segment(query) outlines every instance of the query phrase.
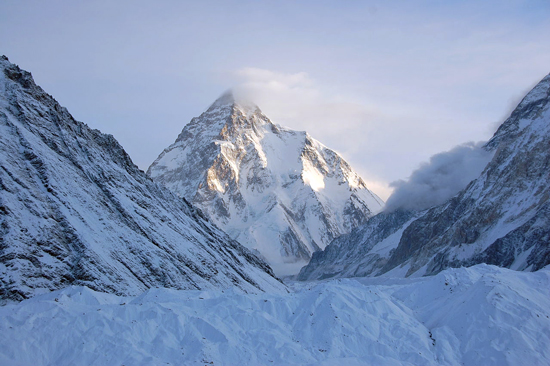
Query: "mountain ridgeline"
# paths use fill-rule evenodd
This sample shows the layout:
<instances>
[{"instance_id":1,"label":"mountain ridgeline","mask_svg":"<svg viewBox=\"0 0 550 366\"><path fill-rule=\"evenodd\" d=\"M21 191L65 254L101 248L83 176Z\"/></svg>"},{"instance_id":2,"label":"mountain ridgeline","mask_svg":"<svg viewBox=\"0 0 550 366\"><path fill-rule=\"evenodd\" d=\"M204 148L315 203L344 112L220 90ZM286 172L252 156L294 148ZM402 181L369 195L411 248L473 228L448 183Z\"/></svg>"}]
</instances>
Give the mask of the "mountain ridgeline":
<instances>
[{"instance_id":1,"label":"mountain ridgeline","mask_svg":"<svg viewBox=\"0 0 550 366\"><path fill-rule=\"evenodd\" d=\"M535 271L550 263L550 74L531 90L483 148L495 155L480 175L454 197L445 203L420 212L407 211L400 209L389 212L383 212L369 220L366 224L335 240L322 252L315 253L309 264L300 271L299 279L306 280L339 277L390 275L395 276L418 276L435 274L449 267L469 266L480 263L492 264L517 270Z\"/></svg>"},{"instance_id":2,"label":"mountain ridgeline","mask_svg":"<svg viewBox=\"0 0 550 366\"><path fill-rule=\"evenodd\" d=\"M10 63L3 55L0 64L0 299L21 300L43 292L73 285L84 285L98 291L127 295L137 294L152 287L183 289L204 289L237 288L244 292L271 291L286 291L285 287L274 275L268 264L210 223L190 204L155 183L134 165L130 158L114 138L77 121L49 95L36 85L31 74Z\"/></svg>"},{"instance_id":3,"label":"mountain ridgeline","mask_svg":"<svg viewBox=\"0 0 550 366\"><path fill-rule=\"evenodd\" d=\"M381 209L383 202L368 189L364 181L339 154L321 144L305 132L294 131L272 123L256 105L236 100L232 92L226 92L202 114L188 123L172 145L165 149L148 169L149 176L182 197L187 199L203 211L205 215L236 240L264 256L279 275L294 274L308 261L313 253L322 249L335 238L366 222L372 215Z\"/></svg>"},{"instance_id":4,"label":"mountain ridgeline","mask_svg":"<svg viewBox=\"0 0 550 366\"><path fill-rule=\"evenodd\" d=\"M166 148L149 168L147 174L137 168L113 136L101 133L76 120L34 82L31 74L10 63L4 55L0 59L0 301L19 301L41 293L75 285L120 295L135 295L154 287L181 289L216 289L235 288L244 293L264 291L287 293L287 288L275 275L296 274L300 280L364 276L421 276L435 274L447 268L486 263L523 271L536 271L550 263L550 75L544 78L522 101L483 148L491 159L481 174L449 201L421 211L407 210L402 207L381 212L384 203L368 189L364 181L341 156L303 132L294 131L272 123L255 105L237 100L227 92L198 117L185 126L173 145Z\"/></svg>"}]
</instances>

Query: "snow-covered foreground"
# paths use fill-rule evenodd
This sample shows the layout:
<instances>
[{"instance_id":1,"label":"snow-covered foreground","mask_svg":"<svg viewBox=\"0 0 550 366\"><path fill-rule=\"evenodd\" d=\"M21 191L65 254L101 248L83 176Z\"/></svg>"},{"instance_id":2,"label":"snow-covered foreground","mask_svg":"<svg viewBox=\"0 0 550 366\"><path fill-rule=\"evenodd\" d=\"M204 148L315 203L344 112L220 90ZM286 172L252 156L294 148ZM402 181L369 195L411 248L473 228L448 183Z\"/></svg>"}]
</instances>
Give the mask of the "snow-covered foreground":
<instances>
[{"instance_id":1,"label":"snow-covered foreground","mask_svg":"<svg viewBox=\"0 0 550 366\"><path fill-rule=\"evenodd\" d=\"M433 277L409 279L345 279L322 282L291 284L296 292L289 294L244 294L231 291L181 291L165 289L150 290L137 297L122 297L95 292L85 287L74 287L38 296L20 303L0 306L0 365L292 365L299 364L322 365L428 365L432 364L471 365L550 365L550 266L534 273L518 272L485 265L475 267L446 270Z\"/></svg>"}]
</instances>

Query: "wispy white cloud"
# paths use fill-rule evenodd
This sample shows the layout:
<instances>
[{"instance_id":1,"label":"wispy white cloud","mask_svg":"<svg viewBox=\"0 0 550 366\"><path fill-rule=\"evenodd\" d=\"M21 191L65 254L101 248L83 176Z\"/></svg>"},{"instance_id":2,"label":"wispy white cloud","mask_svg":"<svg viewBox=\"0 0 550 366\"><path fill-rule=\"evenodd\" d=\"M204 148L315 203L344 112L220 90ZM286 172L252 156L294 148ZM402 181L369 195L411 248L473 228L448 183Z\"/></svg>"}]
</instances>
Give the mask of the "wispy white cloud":
<instances>
[{"instance_id":1,"label":"wispy white cloud","mask_svg":"<svg viewBox=\"0 0 550 366\"><path fill-rule=\"evenodd\" d=\"M356 103L345 97L333 94L330 90L320 85L305 72L286 73L256 68L243 68L234 72L237 79L236 93L258 104L263 111L277 123L298 129L307 131L319 139L330 136L330 140L344 139L349 142L350 134L359 126L367 126L377 112L366 104Z\"/></svg>"}]
</instances>

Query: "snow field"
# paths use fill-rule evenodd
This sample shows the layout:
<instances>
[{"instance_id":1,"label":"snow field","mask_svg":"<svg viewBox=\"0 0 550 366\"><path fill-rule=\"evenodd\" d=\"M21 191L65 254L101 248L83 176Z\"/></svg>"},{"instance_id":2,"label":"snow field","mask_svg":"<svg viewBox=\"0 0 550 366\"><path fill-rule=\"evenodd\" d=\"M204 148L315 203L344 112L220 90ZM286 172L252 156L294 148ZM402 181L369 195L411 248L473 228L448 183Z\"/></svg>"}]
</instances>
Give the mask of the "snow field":
<instances>
[{"instance_id":1,"label":"snow field","mask_svg":"<svg viewBox=\"0 0 550 366\"><path fill-rule=\"evenodd\" d=\"M484 264L469 268L446 270L433 277L409 279L371 278L333 280L311 283L292 283L293 294L245 294L234 291L181 291L166 289L151 289L136 297L123 297L96 292L84 287L71 287L0 308L0 364L7 365L330 365L544 365L550 364L550 267L534 273L517 272Z\"/></svg>"}]
</instances>

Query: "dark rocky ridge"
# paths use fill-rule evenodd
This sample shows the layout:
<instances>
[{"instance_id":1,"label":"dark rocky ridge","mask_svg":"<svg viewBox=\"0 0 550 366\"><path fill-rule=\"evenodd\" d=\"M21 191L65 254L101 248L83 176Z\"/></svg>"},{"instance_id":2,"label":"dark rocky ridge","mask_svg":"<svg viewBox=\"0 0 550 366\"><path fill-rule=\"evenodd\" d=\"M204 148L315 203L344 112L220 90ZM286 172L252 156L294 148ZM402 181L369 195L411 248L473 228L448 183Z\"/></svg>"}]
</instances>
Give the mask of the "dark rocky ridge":
<instances>
[{"instance_id":1,"label":"dark rocky ridge","mask_svg":"<svg viewBox=\"0 0 550 366\"><path fill-rule=\"evenodd\" d=\"M383 213L371 219L364 227L356 229L353 233L334 241L307 266L301 270L300 280L339 276L380 275L389 272L395 275L431 275L450 267L470 266L479 263L493 264L518 270L535 271L550 263L550 121L550 75L548 75L525 97L484 148L494 152L494 156L480 176L472 182L456 196L444 204L415 214L417 218L406 224L396 222L392 232L400 232L399 238L393 238L393 250L374 262L366 260L378 251L384 237L380 223L391 218L392 214ZM340 262L347 258L346 268L340 268L331 264ZM372 231L370 237L357 238L360 232ZM338 247L347 248L340 251Z\"/></svg>"}]
</instances>

